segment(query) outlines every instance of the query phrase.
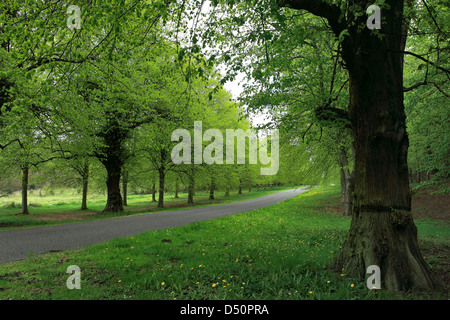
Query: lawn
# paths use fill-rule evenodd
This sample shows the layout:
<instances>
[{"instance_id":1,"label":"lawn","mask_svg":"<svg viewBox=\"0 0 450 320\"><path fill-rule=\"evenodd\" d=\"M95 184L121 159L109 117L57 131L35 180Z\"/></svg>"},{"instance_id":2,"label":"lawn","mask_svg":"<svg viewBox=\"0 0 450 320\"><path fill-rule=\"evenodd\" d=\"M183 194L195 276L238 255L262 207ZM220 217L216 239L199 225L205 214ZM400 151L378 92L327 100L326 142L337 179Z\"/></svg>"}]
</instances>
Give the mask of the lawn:
<instances>
[{"instance_id":1,"label":"lawn","mask_svg":"<svg viewBox=\"0 0 450 320\"><path fill-rule=\"evenodd\" d=\"M424 299L431 298L425 293L402 296L391 294L382 290L367 290L365 282L349 277L343 269L341 273L332 273L325 268L332 260L342 243L350 224L350 218L330 213L330 208L338 205L339 187L320 187L273 206L227 217L170 229L148 232L137 236L119 239L78 250L50 254L0 266L0 299L108 299L123 300L127 299L180 300L188 299L229 300L244 300L365 299ZM427 219L416 219L422 244L434 252L448 248L450 231L448 223ZM70 265L78 265L81 271L81 289L68 290L66 283L69 276L66 271ZM446 260L425 256L431 266L447 273Z\"/></svg>"}]
</instances>

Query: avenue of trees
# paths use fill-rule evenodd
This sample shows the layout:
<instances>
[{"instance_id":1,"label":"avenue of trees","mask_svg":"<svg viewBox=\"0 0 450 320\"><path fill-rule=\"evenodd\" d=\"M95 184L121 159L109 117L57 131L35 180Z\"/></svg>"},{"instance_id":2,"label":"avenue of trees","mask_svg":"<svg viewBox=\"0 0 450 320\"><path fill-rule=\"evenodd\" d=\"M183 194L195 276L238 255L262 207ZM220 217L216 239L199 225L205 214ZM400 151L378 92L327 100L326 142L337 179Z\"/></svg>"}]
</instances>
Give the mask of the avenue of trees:
<instances>
[{"instance_id":1,"label":"avenue of trees","mask_svg":"<svg viewBox=\"0 0 450 320\"><path fill-rule=\"evenodd\" d=\"M419 251L416 228L411 213L411 183L440 184L449 180L449 115L449 9L443 0L372 1L316 0L171 1L163 0L84 1L77 4L69 1L25 1L7 0L0 7L0 196L20 189L22 194L21 214L28 214L27 191L32 184L41 187L73 186L81 189L80 207L87 210L87 193L92 184L98 192L107 192L105 212L124 211L127 192L147 192L163 208L165 192L188 191L188 203L194 203L195 190L208 190L212 200L215 193L276 184L318 184L328 181L340 183L346 215L352 215L352 223L346 240L330 268L364 278L369 265L381 266L383 287L390 290L433 289L440 287ZM251 129L250 115L267 113L271 120L259 127L259 145L270 144L270 138L261 133L279 129L280 163L277 175L260 175L261 164L205 164L174 164L170 156L178 141L172 141L171 133L180 128L193 132L195 121L202 121L203 132L209 128L218 129L225 135L226 129ZM222 86L240 73L247 77L244 89L237 102ZM381 8L381 29L368 29L366 8L374 4ZM79 28L70 27L67 9L71 3L81 7Z\"/></svg>"}]
</instances>

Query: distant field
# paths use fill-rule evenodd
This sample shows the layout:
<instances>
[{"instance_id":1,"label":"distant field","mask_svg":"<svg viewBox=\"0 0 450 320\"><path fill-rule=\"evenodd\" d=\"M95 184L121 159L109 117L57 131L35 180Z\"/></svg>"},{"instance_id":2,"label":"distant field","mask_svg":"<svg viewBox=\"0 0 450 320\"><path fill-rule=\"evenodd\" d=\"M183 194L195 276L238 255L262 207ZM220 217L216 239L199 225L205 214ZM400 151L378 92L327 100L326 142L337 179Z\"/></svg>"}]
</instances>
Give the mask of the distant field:
<instances>
[{"instance_id":1,"label":"distant field","mask_svg":"<svg viewBox=\"0 0 450 320\"><path fill-rule=\"evenodd\" d=\"M244 189L242 194L237 194L237 190L231 190L228 197L224 196L225 192L215 192L215 200L209 200L209 192L201 191L196 192L193 205L187 205L187 192L179 192L179 198L175 198L173 192L166 193L164 196L164 209L157 208L157 202L152 202L152 194L128 194L127 199L128 205L122 213L107 214L101 213L106 203L106 195L98 194L90 194L88 197L88 210L84 211L80 210L81 204L81 195L74 190L56 190L51 194L41 195L39 190L31 190L28 197L30 215L19 215L21 200L20 194L16 194L11 196L0 198L0 229L35 226L78 221L83 220L101 219L121 215L139 214L164 210L173 210L180 208L207 205L211 205L244 200L260 197L272 193L290 189L292 187L272 187L265 190L261 188L259 191L254 189L250 192Z\"/></svg>"}]
</instances>

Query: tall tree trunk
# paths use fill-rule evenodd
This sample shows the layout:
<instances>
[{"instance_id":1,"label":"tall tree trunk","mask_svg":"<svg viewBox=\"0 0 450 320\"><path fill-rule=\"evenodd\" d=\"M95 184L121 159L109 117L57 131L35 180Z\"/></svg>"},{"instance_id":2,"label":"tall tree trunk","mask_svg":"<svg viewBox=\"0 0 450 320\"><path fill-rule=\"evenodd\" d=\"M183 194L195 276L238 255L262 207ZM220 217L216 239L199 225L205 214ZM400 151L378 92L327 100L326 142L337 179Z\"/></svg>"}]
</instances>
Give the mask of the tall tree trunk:
<instances>
[{"instance_id":1,"label":"tall tree trunk","mask_svg":"<svg viewBox=\"0 0 450 320\"><path fill-rule=\"evenodd\" d=\"M155 181L153 181L152 186L152 202L156 202L156 185Z\"/></svg>"},{"instance_id":2,"label":"tall tree trunk","mask_svg":"<svg viewBox=\"0 0 450 320\"><path fill-rule=\"evenodd\" d=\"M82 172L82 199L81 210L88 210L87 203L88 184L89 174L89 163L90 162L86 161Z\"/></svg>"},{"instance_id":3,"label":"tall tree trunk","mask_svg":"<svg viewBox=\"0 0 450 320\"><path fill-rule=\"evenodd\" d=\"M159 208L163 208L164 206L164 198L165 180L165 168L163 167L162 166L159 170L159 191L158 203L157 207Z\"/></svg>"},{"instance_id":4,"label":"tall tree trunk","mask_svg":"<svg viewBox=\"0 0 450 320\"><path fill-rule=\"evenodd\" d=\"M103 212L120 212L124 211L121 193L120 188L121 166L117 164L111 163L105 165L107 173L107 179L106 183L107 187L107 202Z\"/></svg>"},{"instance_id":5,"label":"tall tree trunk","mask_svg":"<svg viewBox=\"0 0 450 320\"><path fill-rule=\"evenodd\" d=\"M215 199L214 197L215 185L215 181L214 177L211 177L210 187L209 200L213 200Z\"/></svg>"},{"instance_id":6,"label":"tall tree trunk","mask_svg":"<svg viewBox=\"0 0 450 320\"><path fill-rule=\"evenodd\" d=\"M240 178L239 181L238 194L242 194L242 181Z\"/></svg>"},{"instance_id":7,"label":"tall tree trunk","mask_svg":"<svg viewBox=\"0 0 450 320\"><path fill-rule=\"evenodd\" d=\"M21 214L29 214L28 205L28 191L29 171L29 166L28 164L24 164L23 166L22 164L22 193L21 195L22 197Z\"/></svg>"},{"instance_id":8,"label":"tall tree trunk","mask_svg":"<svg viewBox=\"0 0 450 320\"><path fill-rule=\"evenodd\" d=\"M343 168L339 163L340 169L340 177L341 195L341 202L344 203L345 199L345 173Z\"/></svg>"},{"instance_id":9,"label":"tall tree trunk","mask_svg":"<svg viewBox=\"0 0 450 320\"><path fill-rule=\"evenodd\" d=\"M114 113L108 114L109 118L103 132L98 135L103 138L105 146L102 149L98 156L99 159L105 167L107 174L107 179L106 183L107 187L107 202L103 212L120 212L124 211L122 198L120 190L120 184L122 169L126 157L125 150L123 145L128 133L128 129L121 128L120 123L120 116Z\"/></svg>"},{"instance_id":10,"label":"tall tree trunk","mask_svg":"<svg viewBox=\"0 0 450 320\"><path fill-rule=\"evenodd\" d=\"M365 29L358 31L354 28L350 29L350 35L343 43L343 56L348 68L350 77L350 92L349 115L353 132L355 151L355 183L352 222L348 235L332 266L334 270L365 278L367 268L373 264L381 269L381 287L393 291L406 291L412 289L429 289L435 287L435 282L431 271L420 253L417 238L417 230L411 214L411 198L408 180L407 151L408 147L403 100L403 91L401 42L403 7L403 1L389 1L390 9L383 10L383 35L382 40L371 34L371 30Z\"/></svg>"},{"instance_id":11,"label":"tall tree trunk","mask_svg":"<svg viewBox=\"0 0 450 320\"><path fill-rule=\"evenodd\" d=\"M190 172L189 174L188 191L188 199L187 203L189 204L193 204L194 203L193 199L195 186L195 177L193 172Z\"/></svg>"},{"instance_id":12,"label":"tall tree trunk","mask_svg":"<svg viewBox=\"0 0 450 320\"><path fill-rule=\"evenodd\" d=\"M127 170L123 170L122 175L122 184L123 202L123 206L128 206L127 201L127 194L128 176L128 172Z\"/></svg>"},{"instance_id":13,"label":"tall tree trunk","mask_svg":"<svg viewBox=\"0 0 450 320\"><path fill-rule=\"evenodd\" d=\"M178 196L179 191L179 187L178 176L176 177L175 188L175 194L174 198L177 199L179 198L179 194Z\"/></svg>"}]
</instances>

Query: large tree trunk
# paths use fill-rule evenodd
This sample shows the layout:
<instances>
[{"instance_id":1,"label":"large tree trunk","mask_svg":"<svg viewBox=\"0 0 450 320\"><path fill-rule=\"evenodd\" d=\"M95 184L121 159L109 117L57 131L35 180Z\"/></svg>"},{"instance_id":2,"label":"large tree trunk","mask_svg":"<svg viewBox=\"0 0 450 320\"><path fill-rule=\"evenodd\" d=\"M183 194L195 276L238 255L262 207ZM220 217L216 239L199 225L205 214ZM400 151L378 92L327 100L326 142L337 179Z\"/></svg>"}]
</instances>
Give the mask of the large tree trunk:
<instances>
[{"instance_id":1,"label":"large tree trunk","mask_svg":"<svg viewBox=\"0 0 450 320\"><path fill-rule=\"evenodd\" d=\"M408 180L407 151L408 147L403 100L403 91L401 41L403 1L391 1L389 10L383 10L383 20L387 22L382 27L383 38L381 40L366 29L359 32L352 28L347 42L343 47L343 56L348 66L350 78L350 93L349 114L353 132L355 151L355 183L352 221L348 236L331 267L335 270L364 278L368 267L373 264L381 269L381 287L393 291L406 291L412 289L427 289L434 288L435 284L431 271L420 253L417 240L417 230L411 214L411 198Z\"/></svg>"},{"instance_id":2,"label":"large tree trunk","mask_svg":"<svg viewBox=\"0 0 450 320\"><path fill-rule=\"evenodd\" d=\"M29 170L29 166L28 164L24 164L23 166L22 164L22 193L21 195L22 197L21 214L29 214L28 205L28 190Z\"/></svg>"},{"instance_id":3,"label":"large tree trunk","mask_svg":"<svg viewBox=\"0 0 450 320\"><path fill-rule=\"evenodd\" d=\"M121 168L117 166L112 165L110 166L106 166L107 174L107 179L106 183L107 187L107 202L103 212L120 212L124 211L121 193L120 188L120 184Z\"/></svg>"},{"instance_id":4,"label":"large tree trunk","mask_svg":"<svg viewBox=\"0 0 450 320\"><path fill-rule=\"evenodd\" d=\"M107 202L103 212L120 212L124 211L120 187L120 183L123 164L124 166L125 152L123 145L128 131L120 128L118 121L118 116L114 114L109 115L111 118L101 135L103 137L105 146L99 155L99 159L105 167L107 172L107 179L106 183L107 187Z\"/></svg>"}]
</instances>

